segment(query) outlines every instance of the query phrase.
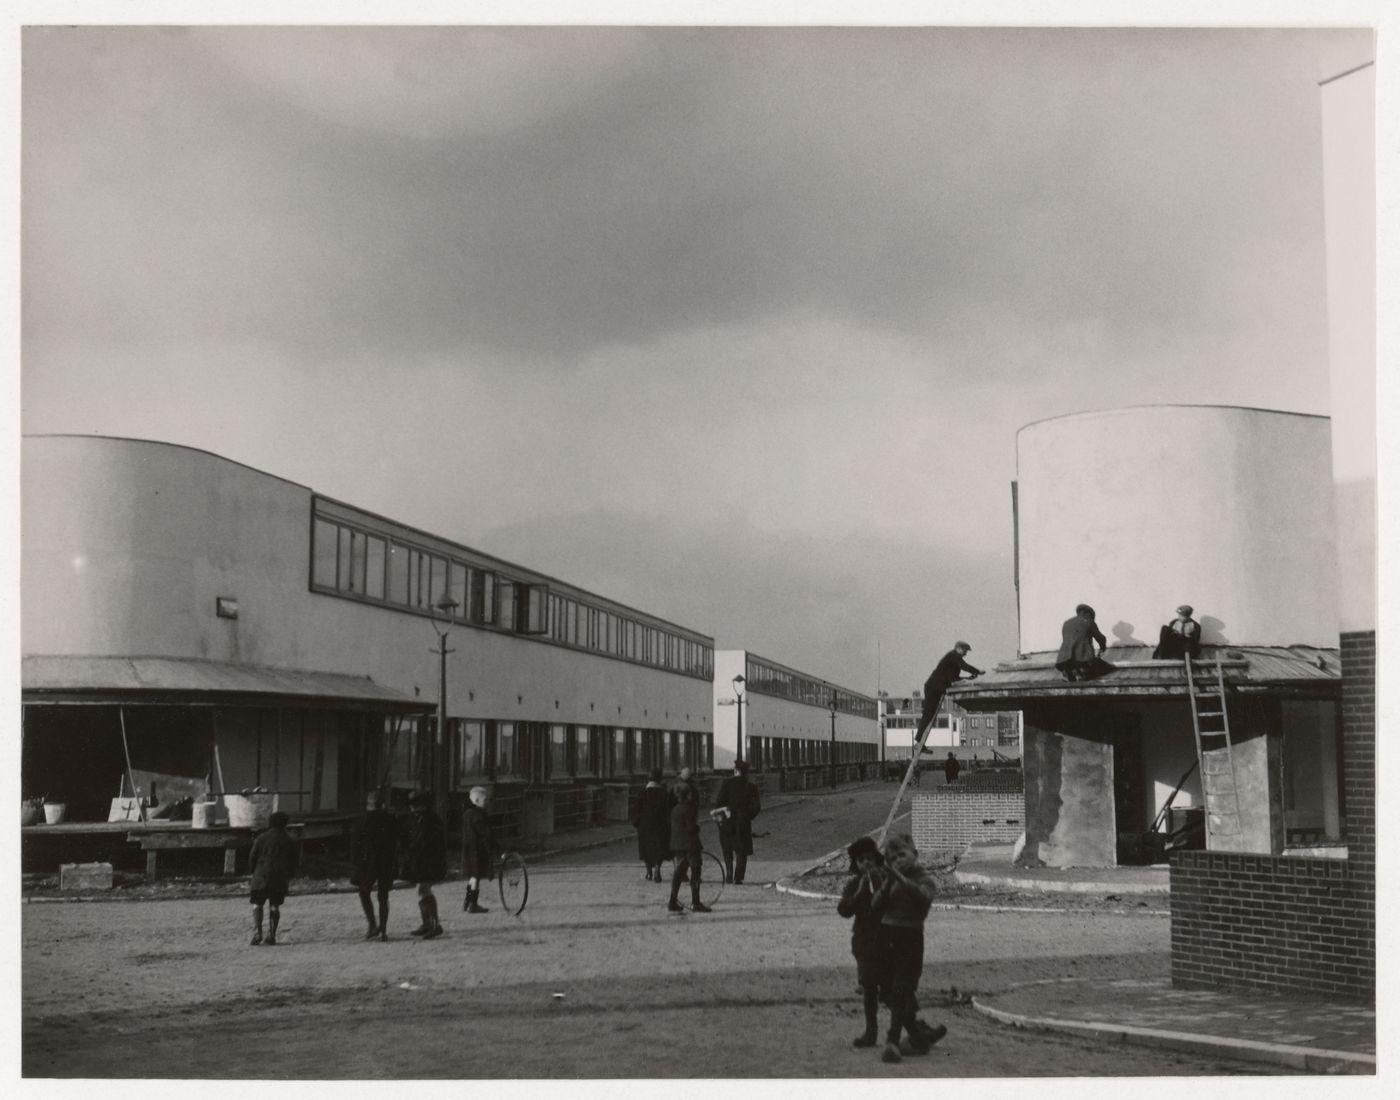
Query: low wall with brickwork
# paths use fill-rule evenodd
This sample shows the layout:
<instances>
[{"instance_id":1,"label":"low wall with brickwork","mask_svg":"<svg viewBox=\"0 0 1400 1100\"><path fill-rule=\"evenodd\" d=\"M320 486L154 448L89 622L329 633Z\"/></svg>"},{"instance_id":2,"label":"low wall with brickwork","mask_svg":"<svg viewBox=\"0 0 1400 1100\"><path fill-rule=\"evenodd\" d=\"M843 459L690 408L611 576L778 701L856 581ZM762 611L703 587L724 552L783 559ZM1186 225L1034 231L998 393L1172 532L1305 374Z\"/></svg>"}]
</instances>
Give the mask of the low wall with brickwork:
<instances>
[{"instance_id":1,"label":"low wall with brickwork","mask_svg":"<svg viewBox=\"0 0 1400 1100\"><path fill-rule=\"evenodd\" d=\"M1375 926L1373 909L1364 904L1372 885L1346 860L1186 850L1171 855L1171 971L1173 986L1188 988L1231 986L1311 993L1337 999L1369 1001L1374 997Z\"/></svg>"},{"instance_id":2,"label":"low wall with brickwork","mask_svg":"<svg viewBox=\"0 0 1400 1100\"><path fill-rule=\"evenodd\" d=\"M1014 843L1024 831L1025 804L1023 790L970 790L953 787L936 788L913 794L910 831L916 845L921 851L962 847L969 843L988 842Z\"/></svg>"},{"instance_id":3,"label":"low wall with brickwork","mask_svg":"<svg viewBox=\"0 0 1400 1100\"><path fill-rule=\"evenodd\" d=\"M1348 859L1338 860L1215 852L1177 852L1171 856L1172 980L1177 987L1248 986L1374 1003L1375 993L1375 678L1376 638L1374 630L1341 634L1343 770Z\"/></svg>"}]
</instances>

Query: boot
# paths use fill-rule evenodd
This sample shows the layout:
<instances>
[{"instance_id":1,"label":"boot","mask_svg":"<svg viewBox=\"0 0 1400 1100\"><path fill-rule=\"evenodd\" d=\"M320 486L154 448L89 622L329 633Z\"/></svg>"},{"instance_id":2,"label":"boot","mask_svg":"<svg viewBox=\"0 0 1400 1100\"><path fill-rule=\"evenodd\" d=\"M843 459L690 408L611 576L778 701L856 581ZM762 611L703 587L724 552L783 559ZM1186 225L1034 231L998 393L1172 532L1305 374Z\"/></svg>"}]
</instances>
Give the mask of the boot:
<instances>
[{"instance_id":1,"label":"boot","mask_svg":"<svg viewBox=\"0 0 1400 1100\"><path fill-rule=\"evenodd\" d=\"M475 914L489 912L489 909L479 904L480 889L476 888L467 891L467 901L466 912Z\"/></svg>"},{"instance_id":2,"label":"boot","mask_svg":"<svg viewBox=\"0 0 1400 1100\"><path fill-rule=\"evenodd\" d=\"M682 880L682 875L679 866L673 874L670 891L670 895L667 907L669 912L682 912L683 908L678 901L679 888Z\"/></svg>"},{"instance_id":3,"label":"boot","mask_svg":"<svg viewBox=\"0 0 1400 1100\"><path fill-rule=\"evenodd\" d=\"M387 895L379 908L378 919L378 937L381 942L388 942L387 927L387 920L389 913L389 903Z\"/></svg>"},{"instance_id":4,"label":"boot","mask_svg":"<svg viewBox=\"0 0 1400 1100\"><path fill-rule=\"evenodd\" d=\"M254 932L250 942L253 945L260 945L263 941L263 933L262 910L259 908L254 911Z\"/></svg>"},{"instance_id":5,"label":"boot","mask_svg":"<svg viewBox=\"0 0 1400 1100\"><path fill-rule=\"evenodd\" d=\"M425 918L425 923L428 927L423 936L424 940L438 937L443 934L443 929L438 919L438 910L436 898L431 896L427 901L427 914Z\"/></svg>"},{"instance_id":6,"label":"boot","mask_svg":"<svg viewBox=\"0 0 1400 1100\"><path fill-rule=\"evenodd\" d=\"M653 871L651 865L647 865L645 875L645 881L653 881Z\"/></svg>"},{"instance_id":7,"label":"boot","mask_svg":"<svg viewBox=\"0 0 1400 1100\"><path fill-rule=\"evenodd\" d=\"M420 899L418 904L420 912L421 922L418 928L411 930L410 935L418 937L425 936L431 929L434 923L426 900Z\"/></svg>"},{"instance_id":8,"label":"boot","mask_svg":"<svg viewBox=\"0 0 1400 1100\"><path fill-rule=\"evenodd\" d=\"M277 942L276 936L280 918L280 913L278 909L272 908L269 912L269 926L265 944L269 946L275 946Z\"/></svg>"},{"instance_id":9,"label":"boot","mask_svg":"<svg viewBox=\"0 0 1400 1100\"><path fill-rule=\"evenodd\" d=\"M732 884L734 881L734 863L732 855L724 857L724 872L725 876L724 880L726 884Z\"/></svg>"},{"instance_id":10,"label":"boot","mask_svg":"<svg viewBox=\"0 0 1400 1100\"><path fill-rule=\"evenodd\" d=\"M379 925L375 918L373 906L367 894L362 894L360 898L363 911L367 921L367 930L365 940L375 939L379 933Z\"/></svg>"},{"instance_id":11,"label":"boot","mask_svg":"<svg viewBox=\"0 0 1400 1100\"><path fill-rule=\"evenodd\" d=\"M876 1045L878 1040L878 995L876 989L861 989L866 1027L862 1035L854 1040L853 1045L857 1047L872 1047Z\"/></svg>"},{"instance_id":12,"label":"boot","mask_svg":"<svg viewBox=\"0 0 1400 1100\"><path fill-rule=\"evenodd\" d=\"M692 911L698 913L707 913L712 912L711 908L705 905L700 899L698 884L693 886L692 891Z\"/></svg>"}]
</instances>

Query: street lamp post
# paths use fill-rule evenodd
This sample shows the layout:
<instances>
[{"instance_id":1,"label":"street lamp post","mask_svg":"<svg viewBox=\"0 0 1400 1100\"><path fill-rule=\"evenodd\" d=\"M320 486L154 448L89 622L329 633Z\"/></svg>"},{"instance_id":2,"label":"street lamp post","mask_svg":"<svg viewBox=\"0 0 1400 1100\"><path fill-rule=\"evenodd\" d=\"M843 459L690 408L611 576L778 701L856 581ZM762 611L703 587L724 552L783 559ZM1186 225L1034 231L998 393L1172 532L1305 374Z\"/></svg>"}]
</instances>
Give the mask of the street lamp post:
<instances>
[{"instance_id":1,"label":"street lamp post","mask_svg":"<svg viewBox=\"0 0 1400 1100\"><path fill-rule=\"evenodd\" d=\"M736 764L744 759L743 742L743 687L746 681L744 675L737 675L732 680L736 698Z\"/></svg>"},{"instance_id":2,"label":"street lamp post","mask_svg":"<svg viewBox=\"0 0 1400 1100\"><path fill-rule=\"evenodd\" d=\"M442 594L433 606L434 614L430 620L438 636L439 676L439 688L436 727L431 746L425 746L424 758L420 766L421 783L424 788L434 792L439 814L446 814L446 774L447 670L446 655L456 651L447 648L447 638L453 623L453 614L459 605L445 588Z\"/></svg>"},{"instance_id":3,"label":"street lamp post","mask_svg":"<svg viewBox=\"0 0 1400 1100\"><path fill-rule=\"evenodd\" d=\"M831 723L830 770L830 785L833 790L837 787L836 740L836 732L837 696L833 690L829 703Z\"/></svg>"}]
</instances>

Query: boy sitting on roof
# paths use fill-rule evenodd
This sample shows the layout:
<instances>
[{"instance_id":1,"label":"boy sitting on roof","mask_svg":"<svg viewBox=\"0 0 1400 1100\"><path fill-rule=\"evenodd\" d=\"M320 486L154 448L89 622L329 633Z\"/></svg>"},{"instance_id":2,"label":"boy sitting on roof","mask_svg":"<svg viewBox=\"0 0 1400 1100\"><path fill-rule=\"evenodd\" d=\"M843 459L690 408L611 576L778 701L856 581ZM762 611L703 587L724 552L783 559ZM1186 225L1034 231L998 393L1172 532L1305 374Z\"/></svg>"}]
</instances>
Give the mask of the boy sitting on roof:
<instances>
[{"instance_id":1,"label":"boy sitting on roof","mask_svg":"<svg viewBox=\"0 0 1400 1100\"><path fill-rule=\"evenodd\" d=\"M1176 609L1177 615L1171 622L1161 627L1158 644L1153 653L1153 659L1182 660L1188 656L1194 660L1200 656L1201 636L1201 626L1192 616L1193 608L1185 603Z\"/></svg>"}]
</instances>

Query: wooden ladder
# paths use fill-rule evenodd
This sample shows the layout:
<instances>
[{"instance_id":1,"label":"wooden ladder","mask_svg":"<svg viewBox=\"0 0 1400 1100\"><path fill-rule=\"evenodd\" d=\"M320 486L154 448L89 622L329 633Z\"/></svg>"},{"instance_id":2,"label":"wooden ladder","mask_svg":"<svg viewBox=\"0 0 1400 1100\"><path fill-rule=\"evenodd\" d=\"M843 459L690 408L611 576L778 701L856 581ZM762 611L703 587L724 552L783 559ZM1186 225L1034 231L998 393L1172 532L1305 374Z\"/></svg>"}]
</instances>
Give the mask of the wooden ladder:
<instances>
[{"instance_id":1,"label":"wooden ladder","mask_svg":"<svg viewBox=\"0 0 1400 1100\"><path fill-rule=\"evenodd\" d=\"M1214 667L1214 684L1210 683L1208 669L1199 681L1196 677L1193 658L1185 657L1186 676L1204 799L1208 848L1213 848L1216 837L1235 836L1241 833L1240 808L1222 669L1218 655ZM1207 746L1207 740L1215 743Z\"/></svg>"}]
</instances>

